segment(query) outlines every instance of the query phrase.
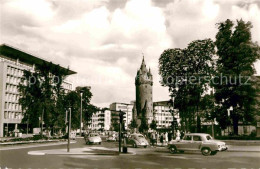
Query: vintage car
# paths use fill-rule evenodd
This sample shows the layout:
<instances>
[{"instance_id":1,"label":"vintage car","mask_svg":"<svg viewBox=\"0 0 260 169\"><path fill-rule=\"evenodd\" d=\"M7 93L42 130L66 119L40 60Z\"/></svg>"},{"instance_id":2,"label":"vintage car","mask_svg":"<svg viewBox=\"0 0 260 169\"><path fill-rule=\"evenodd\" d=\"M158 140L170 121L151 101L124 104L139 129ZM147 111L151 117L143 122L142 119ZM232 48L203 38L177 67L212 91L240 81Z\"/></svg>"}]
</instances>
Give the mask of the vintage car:
<instances>
[{"instance_id":1,"label":"vintage car","mask_svg":"<svg viewBox=\"0 0 260 169\"><path fill-rule=\"evenodd\" d=\"M115 136L111 135L107 137L106 140L106 141L111 142L109 141L113 142L111 141L117 141L117 139L115 135L113 135Z\"/></svg>"},{"instance_id":2,"label":"vintage car","mask_svg":"<svg viewBox=\"0 0 260 169\"><path fill-rule=\"evenodd\" d=\"M146 148L149 144L145 137L141 134L134 133L136 134L131 134L127 139L127 144L133 145L132 146L133 148L142 147Z\"/></svg>"},{"instance_id":3,"label":"vintage car","mask_svg":"<svg viewBox=\"0 0 260 169\"><path fill-rule=\"evenodd\" d=\"M182 140L175 140L171 141L168 145L168 147L171 153L175 153L178 151L183 153L185 151L201 151L202 154L206 156L210 155L214 155L217 154L218 151L224 151L228 149L224 142L216 140L213 139L209 134L197 133L191 133L185 135Z\"/></svg>"},{"instance_id":4,"label":"vintage car","mask_svg":"<svg viewBox=\"0 0 260 169\"><path fill-rule=\"evenodd\" d=\"M102 140L99 134L97 133L90 133L84 137L85 139L86 144L101 144Z\"/></svg>"}]
</instances>

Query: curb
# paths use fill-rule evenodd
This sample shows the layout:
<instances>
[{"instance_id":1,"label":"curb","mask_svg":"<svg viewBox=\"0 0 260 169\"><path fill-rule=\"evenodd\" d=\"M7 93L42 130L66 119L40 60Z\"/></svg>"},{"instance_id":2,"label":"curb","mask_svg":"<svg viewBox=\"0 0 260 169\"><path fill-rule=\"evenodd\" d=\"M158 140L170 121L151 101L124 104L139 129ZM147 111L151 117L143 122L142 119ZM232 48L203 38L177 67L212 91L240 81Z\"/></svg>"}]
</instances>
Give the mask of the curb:
<instances>
[{"instance_id":1,"label":"curb","mask_svg":"<svg viewBox=\"0 0 260 169\"><path fill-rule=\"evenodd\" d=\"M47 143L40 143L36 144L38 143L32 144L22 144L27 146L20 147L23 145L20 144L16 146L12 145L12 146L5 145L7 146L2 146L2 147L0 146L1 147L0 151L12 150L17 149L23 149L35 147L40 147L49 146L64 145L68 143L64 142L59 142L53 143L55 142L51 142ZM73 144L77 142L75 141L76 142L71 142L71 144Z\"/></svg>"},{"instance_id":2,"label":"curb","mask_svg":"<svg viewBox=\"0 0 260 169\"><path fill-rule=\"evenodd\" d=\"M12 142L8 142L0 143L0 145L4 145L2 146L9 145L17 145L24 144L39 143L49 143L62 142L66 142L66 140L39 140L35 141L24 141Z\"/></svg>"},{"instance_id":3,"label":"curb","mask_svg":"<svg viewBox=\"0 0 260 169\"><path fill-rule=\"evenodd\" d=\"M66 153L62 152L58 153L52 153L44 152L36 151L32 151L27 153L29 154L27 155L92 155L107 156L119 156L124 155L122 156L130 155L134 155L137 154L132 152L124 153L115 152L113 153L72 153L68 152Z\"/></svg>"}]
</instances>

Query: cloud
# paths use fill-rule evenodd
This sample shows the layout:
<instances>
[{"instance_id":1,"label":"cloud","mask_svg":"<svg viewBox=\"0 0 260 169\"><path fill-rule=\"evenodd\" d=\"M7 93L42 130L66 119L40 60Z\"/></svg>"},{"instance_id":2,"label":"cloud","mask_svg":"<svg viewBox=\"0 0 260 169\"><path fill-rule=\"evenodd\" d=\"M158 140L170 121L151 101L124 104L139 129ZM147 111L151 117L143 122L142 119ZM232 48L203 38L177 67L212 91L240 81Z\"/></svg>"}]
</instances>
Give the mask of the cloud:
<instances>
[{"instance_id":1,"label":"cloud","mask_svg":"<svg viewBox=\"0 0 260 169\"><path fill-rule=\"evenodd\" d=\"M195 1L185 0L121 0L75 0L71 1L67 0L56 0L52 1L42 0L12 0L14 1L3 0L1 3L1 43L7 43L36 55L60 64L66 68L69 64L71 69L75 70L78 74L70 77L75 86L80 85L92 86L93 98L93 103L102 106L109 104L116 101L125 102L129 102L135 99L135 88L134 81L137 69L140 67L143 52L148 68L150 65L154 78L154 100L157 101L169 99L167 88L161 87L158 72L158 60L162 51L169 48L184 47L193 40L199 39L210 38L214 39L217 32L217 28L215 24L229 18L233 20L242 18L247 21L251 21L253 25L252 34L253 40L260 42L260 6L258 1L251 1L233 0L229 1L215 0L199 0ZM256 67L260 73L260 62L257 62Z\"/></svg>"}]
</instances>

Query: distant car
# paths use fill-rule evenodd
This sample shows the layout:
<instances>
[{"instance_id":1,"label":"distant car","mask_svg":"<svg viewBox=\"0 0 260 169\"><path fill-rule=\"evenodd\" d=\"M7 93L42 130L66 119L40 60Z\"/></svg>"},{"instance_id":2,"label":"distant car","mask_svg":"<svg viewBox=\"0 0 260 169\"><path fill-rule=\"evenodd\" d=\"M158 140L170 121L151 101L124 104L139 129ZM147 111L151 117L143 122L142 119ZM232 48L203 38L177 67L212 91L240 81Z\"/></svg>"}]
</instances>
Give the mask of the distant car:
<instances>
[{"instance_id":1,"label":"distant car","mask_svg":"<svg viewBox=\"0 0 260 169\"><path fill-rule=\"evenodd\" d=\"M76 131L71 131L70 136L71 139L75 140L76 138Z\"/></svg>"},{"instance_id":2,"label":"distant car","mask_svg":"<svg viewBox=\"0 0 260 169\"><path fill-rule=\"evenodd\" d=\"M117 138L113 136L108 136L106 139L106 141L117 141Z\"/></svg>"},{"instance_id":3,"label":"distant car","mask_svg":"<svg viewBox=\"0 0 260 169\"><path fill-rule=\"evenodd\" d=\"M99 134L97 133L91 133L87 135L86 134L84 138L85 138L86 145L87 144L101 144L102 140Z\"/></svg>"},{"instance_id":4,"label":"distant car","mask_svg":"<svg viewBox=\"0 0 260 169\"><path fill-rule=\"evenodd\" d=\"M136 134L132 134L128 137L127 142L128 144L132 145L133 148L142 147L147 148L145 147L149 146L149 144L145 137L141 134L134 133Z\"/></svg>"},{"instance_id":5,"label":"distant car","mask_svg":"<svg viewBox=\"0 0 260 169\"><path fill-rule=\"evenodd\" d=\"M215 140L208 134L198 133L192 133L184 135L183 139L178 141L174 140L169 143L168 146L169 149L171 153L177 153L177 151L182 152L182 153L185 151L201 151L202 154L206 156L210 155L214 155L217 154L218 151L224 151L228 149L225 143L221 141Z\"/></svg>"}]
</instances>

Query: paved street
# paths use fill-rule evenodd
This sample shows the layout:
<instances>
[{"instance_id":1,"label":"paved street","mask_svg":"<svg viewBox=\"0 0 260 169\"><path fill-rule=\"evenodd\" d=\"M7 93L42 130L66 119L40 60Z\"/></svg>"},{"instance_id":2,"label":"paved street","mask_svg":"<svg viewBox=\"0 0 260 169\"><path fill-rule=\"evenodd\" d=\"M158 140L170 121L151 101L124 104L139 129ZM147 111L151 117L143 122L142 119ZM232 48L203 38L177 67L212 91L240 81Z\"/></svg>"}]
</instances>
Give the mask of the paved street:
<instances>
[{"instance_id":1,"label":"paved street","mask_svg":"<svg viewBox=\"0 0 260 169\"><path fill-rule=\"evenodd\" d=\"M33 147L29 148L32 145L24 145L4 147L1 147L0 156L0 160L1 168L7 167L10 168L88 168L92 169L97 168L141 168L145 169L152 168L190 168L196 168L194 169L205 168L246 168L255 169L260 167L259 157L260 159L260 152L221 152L214 156L207 156L209 157L202 156L200 152L186 152L183 154L170 154L164 147L152 148L137 148L135 149L131 148L127 149L132 153L125 155L54 155L50 154L42 155L30 155L27 153L34 154L31 152L42 152L59 149L66 149L66 144L62 145L53 145L47 146L43 144L38 145L33 145ZM106 149L117 150L116 143L110 142L103 142L102 145L85 145L83 139L77 139L77 143L71 144L71 149L83 148L88 149L92 147L98 147L101 149Z\"/></svg>"}]
</instances>

